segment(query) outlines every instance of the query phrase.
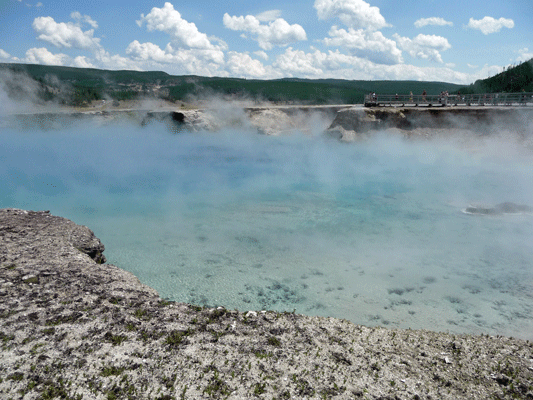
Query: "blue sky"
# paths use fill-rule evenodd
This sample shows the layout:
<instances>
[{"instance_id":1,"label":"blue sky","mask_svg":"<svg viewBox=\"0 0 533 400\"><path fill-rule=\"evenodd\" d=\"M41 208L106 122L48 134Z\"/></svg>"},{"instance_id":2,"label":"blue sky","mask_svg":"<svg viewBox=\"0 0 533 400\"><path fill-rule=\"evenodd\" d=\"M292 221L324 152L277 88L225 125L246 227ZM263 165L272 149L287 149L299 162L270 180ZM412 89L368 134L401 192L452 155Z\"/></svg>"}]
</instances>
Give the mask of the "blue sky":
<instances>
[{"instance_id":1,"label":"blue sky","mask_svg":"<svg viewBox=\"0 0 533 400\"><path fill-rule=\"evenodd\" d=\"M113 69L160 70L177 75L223 76L266 79L286 77L360 79L412 79L467 83L496 74L505 67L533 57L533 8L530 0L473 0L469 1L415 0L404 1L376 0L306 0L278 1L233 0L229 2L206 0L185 1L85 0L0 0L0 62L15 62Z\"/></svg>"}]
</instances>

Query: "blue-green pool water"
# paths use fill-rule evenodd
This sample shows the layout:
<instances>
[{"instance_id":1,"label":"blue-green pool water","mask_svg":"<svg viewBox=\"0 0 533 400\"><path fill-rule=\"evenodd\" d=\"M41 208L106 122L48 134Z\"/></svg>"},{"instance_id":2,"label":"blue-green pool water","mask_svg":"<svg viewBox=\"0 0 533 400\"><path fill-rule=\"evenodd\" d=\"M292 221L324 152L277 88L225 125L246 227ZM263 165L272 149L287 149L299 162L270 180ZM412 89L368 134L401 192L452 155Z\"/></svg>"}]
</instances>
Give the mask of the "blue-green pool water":
<instances>
[{"instance_id":1,"label":"blue-green pool water","mask_svg":"<svg viewBox=\"0 0 533 400\"><path fill-rule=\"evenodd\" d=\"M168 299L204 305L251 310L270 309L344 318L360 324L474 333L500 333L530 338L533 327L533 221L532 215L474 216L462 212L470 203L495 204L505 201L533 205L533 157L497 143L474 148L450 141L406 141L390 135L348 144L318 136L295 135L270 137L239 130L210 133L171 133L162 125L152 124L143 128L117 124L97 127L85 124L64 129L40 131L0 129L0 206L49 211L90 227L105 245L108 262L130 271Z\"/></svg>"}]
</instances>

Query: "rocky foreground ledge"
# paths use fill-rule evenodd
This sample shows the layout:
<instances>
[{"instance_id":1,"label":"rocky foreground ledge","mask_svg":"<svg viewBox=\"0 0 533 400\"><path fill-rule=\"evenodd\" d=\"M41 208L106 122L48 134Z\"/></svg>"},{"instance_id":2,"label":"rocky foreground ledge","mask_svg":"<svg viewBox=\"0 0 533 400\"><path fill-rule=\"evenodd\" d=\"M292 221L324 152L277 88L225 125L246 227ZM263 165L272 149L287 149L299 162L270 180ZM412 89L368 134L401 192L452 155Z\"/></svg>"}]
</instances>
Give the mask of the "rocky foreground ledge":
<instances>
[{"instance_id":1,"label":"rocky foreground ledge","mask_svg":"<svg viewBox=\"0 0 533 400\"><path fill-rule=\"evenodd\" d=\"M2 209L0 215L0 399L163 399L254 398L277 399L302 398L371 399L478 399L533 398L533 342L503 337L459 335L421 331L363 327L344 320L264 311L242 313L221 308L213 309L162 300L154 290L142 284L133 275L105 262L104 247L90 229L46 212Z\"/></svg>"}]
</instances>

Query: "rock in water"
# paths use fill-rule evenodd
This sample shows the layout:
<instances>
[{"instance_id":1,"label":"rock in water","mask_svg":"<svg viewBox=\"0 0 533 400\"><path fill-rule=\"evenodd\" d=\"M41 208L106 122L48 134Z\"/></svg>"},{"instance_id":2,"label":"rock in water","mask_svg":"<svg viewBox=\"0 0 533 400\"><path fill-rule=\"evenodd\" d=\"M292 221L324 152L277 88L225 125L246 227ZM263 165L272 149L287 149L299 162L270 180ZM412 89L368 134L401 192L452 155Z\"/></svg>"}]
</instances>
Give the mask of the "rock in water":
<instances>
[{"instance_id":1,"label":"rock in water","mask_svg":"<svg viewBox=\"0 0 533 400\"><path fill-rule=\"evenodd\" d=\"M519 213L530 212L533 210L532 207L525 205L521 205L510 202L506 202L498 204L493 208L498 212L501 213Z\"/></svg>"},{"instance_id":2,"label":"rock in water","mask_svg":"<svg viewBox=\"0 0 533 400\"><path fill-rule=\"evenodd\" d=\"M470 214L487 215L515 214L525 213L532 212L533 208L529 206L525 205L521 205L510 202L504 202L491 207L476 205L472 205L466 208L465 212Z\"/></svg>"}]
</instances>

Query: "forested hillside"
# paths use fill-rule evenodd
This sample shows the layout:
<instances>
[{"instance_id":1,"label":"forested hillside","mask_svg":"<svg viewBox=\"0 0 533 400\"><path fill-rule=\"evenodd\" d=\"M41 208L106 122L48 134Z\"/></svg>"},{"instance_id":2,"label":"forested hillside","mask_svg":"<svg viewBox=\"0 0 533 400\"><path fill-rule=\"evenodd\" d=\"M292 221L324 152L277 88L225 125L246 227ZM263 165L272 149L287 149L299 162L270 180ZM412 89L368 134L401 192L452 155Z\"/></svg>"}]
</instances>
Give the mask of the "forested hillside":
<instances>
[{"instance_id":1,"label":"forested hillside","mask_svg":"<svg viewBox=\"0 0 533 400\"><path fill-rule=\"evenodd\" d=\"M517 93L522 91L529 92L533 92L533 59L522 63L516 66L510 67L506 69L502 72L492 77L478 81L466 87L460 89L461 93L496 93L500 92Z\"/></svg>"},{"instance_id":2,"label":"forested hillside","mask_svg":"<svg viewBox=\"0 0 533 400\"><path fill-rule=\"evenodd\" d=\"M156 98L172 101L190 102L215 96L221 96L226 99L243 99L291 104L354 104L363 102L364 95L370 92L381 94L406 93L422 93L425 89L428 94L437 94L445 90L452 92L460 89L459 85L442 82L396 81L354 81L331 79L314 80L291 78L275 80L252 80L233 78L190 76L173 76L161 71L118 71L25 64L0 64L0 80L4 91L12 98L31 97L42 102L51 101L66 105L81 106L88 104L92 101L108 99L116 101L135 99Z\"/></svg>"}]
</instances>

